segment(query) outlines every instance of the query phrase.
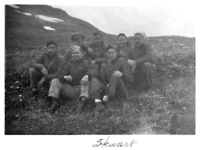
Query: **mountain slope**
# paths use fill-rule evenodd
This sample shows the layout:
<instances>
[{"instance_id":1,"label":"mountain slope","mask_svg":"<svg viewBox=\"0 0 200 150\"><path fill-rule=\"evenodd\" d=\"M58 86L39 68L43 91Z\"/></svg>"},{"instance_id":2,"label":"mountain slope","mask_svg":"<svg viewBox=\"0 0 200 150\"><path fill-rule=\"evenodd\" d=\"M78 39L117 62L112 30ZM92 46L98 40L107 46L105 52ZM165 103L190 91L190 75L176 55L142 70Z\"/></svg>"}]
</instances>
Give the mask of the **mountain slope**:
<instances>
[{"instance_id":1,"label":"mountain slope","mask_svg":"<svg viewBox=\"0 0 200 150\"><path fill-rule=\"evenodd\" d=\"M6 47L13 47L40 46L45 44L47 40L54 39L60 46L66 46L70 44L71 40L70 38L73 32L82 32L85 36L87 41L91 41L93 32L99 30L92 25L80 19L75 18L68 15L65 11L45 5L16 5L20 8L14 8L7 5L5 9L6 13L5 20L6 21L5 26L5 41ZM107 34L101 31L104 37L104 41L112 42L117 39L115 35ZM64 21L53 22L47 21L40 18L39 15L43 15L43 16L56 18ZM44 26L48 26L56 30L48 30L44 29ZM30 15L22 14L24 13L28 13Z\"/></svg>"}]
</instances>

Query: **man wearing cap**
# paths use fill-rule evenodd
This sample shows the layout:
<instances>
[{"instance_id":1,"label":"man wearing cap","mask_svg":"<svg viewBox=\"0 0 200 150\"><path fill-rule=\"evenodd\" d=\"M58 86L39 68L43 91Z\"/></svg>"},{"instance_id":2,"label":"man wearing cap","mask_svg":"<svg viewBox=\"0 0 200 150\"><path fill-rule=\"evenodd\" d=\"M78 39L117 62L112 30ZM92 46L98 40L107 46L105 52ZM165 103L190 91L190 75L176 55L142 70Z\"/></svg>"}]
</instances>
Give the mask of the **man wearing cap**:
<instances>
[{"instance_id":1,"label":"man wearing cap","mask_svg":"<svg viewBox=\"0 0 200 150\"><path fill-rule=\"evenodd\" d=\"M92 49L91 58L92 59L91 62L92 64L96 65L99 71L99 79L102 80L105 70L106 65L108 60L107 52L107 48L104 43L103 41L103 37L101 33L100 32L97 32L93 33L93 35L94 41L90 47Z\"/></svg>"},{"instance_id":2,"label":"man wearing cap","mask_svg":"<svg viewBox=\"0 0 200 150\"><path fill-rule=\"evenodd\" d=\"M84 42L85 38L83 34L79 32L75 32L71 37L71 39L73 43L73 45L75 45L80 46L83 51L84 55L85 58L89 60L90 60L91 55L90 57L91 48L90 50L88 47ZM64 58L65 62L68 62L72 57L72 53L70 49L71 48L68 48L65 53Z\"/></svg>"},{"instance_id":3,"label":"man wearing cap","mask_svg":"<svg viewBox=\"0 0 200 150\"><path fill-rule=\"evenodd\" d=\"M145 33L141 32L139 32L134 35L135 43L135 45L132 50L131 50L129 59L127 61L129 65L131 65L134 70L132 70L136 79L135 81L136 81L140 82L136 84L140 84L141 90L143 90L147 91L150 87L152 84L152 82L154 74L154 63L156 62L156 58L151 47L144 41L146 41L146 37Z\"/></svg>"},{"instance_id":4,"label":"man wearing cap","mask_svg":"<svg viewBox=\"0 0 200 150\"><path fill-rule=\"evenodd\" d=\"M109 58L108 65L106 69L106 73L105 78L103 81L104 85L107 87L106 94L103 98L103 102L104 100L105 102L112 98L117 97L123 100L127 100L128 96L127 90L126 88L126 84L130 84L133 82L134 78L130 70L130 68L128 64L124 59L120 59L118 56L118 52L116 48L112 45L109 45L107 49Z\"/></svg>"},{"instance_id":5,"label":"man wearing cap","mask_svg":"<svg viewBox=\"0 0 200 150\"><path fill-rule=\"evenodd\" d=\"M39 91L38 90L37 88L42 86L43 85L46 87L50 86L49 85L49 81L50 81L58 76L57 72L59 67L60 60L61 62L61 57L57 52L57 44L53 41L49 41L46 43L47 51L42 54L32 62L29 64L31 68L29 69L30 75L30 86L35 94ZM38 84L37 86L37 82L39 82Z\"/></svg>"},{"instance_id":6,"label":"man wearing cap","mask_svg":"<svg viewBox=\"0 0 200 150\"><path fill-rule=\"evenodd\" d=\"M59 106L60 106L61 102L60 96L64 96L65 100L70 99L72 100L79 99L78 113L82 111L85 105L87 100L91 97L92 98L98 98L99 94L99 91L94 91L97 89L94 89L90 88L90 84L91 85L98 87L100 82L96 79L97 75L97 70L92 66L90 62L84 59L84 55L83 52L79 46L71 46L72 58L67 64L61 71L59 75L58 79L56 79L52 80L48 96L50 97L52 101L52 105L49 112L53 113L56 111ZM99 107L98 104L97 107Z\"/></svg>"}]
</instances>

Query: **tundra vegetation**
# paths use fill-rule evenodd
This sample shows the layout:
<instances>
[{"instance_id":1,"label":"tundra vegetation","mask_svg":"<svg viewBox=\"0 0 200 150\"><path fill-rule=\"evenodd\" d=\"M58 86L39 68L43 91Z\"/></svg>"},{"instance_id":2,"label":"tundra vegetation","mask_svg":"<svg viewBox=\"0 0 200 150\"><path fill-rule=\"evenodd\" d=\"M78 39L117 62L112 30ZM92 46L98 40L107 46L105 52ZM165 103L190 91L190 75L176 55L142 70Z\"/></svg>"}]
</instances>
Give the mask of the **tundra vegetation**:
<instances>
[{"instance_id":1,"label":"tundra vegetation","mask_svg":"<svg viewBox=\"0 0 200 150\"><path fill-rule=\"evenodd\" d=\"M11 48L5 50L5 134L63 134L67 135L76 134L195 134L195 38L175 37L171 37L150 37L148 40L149 44L153 46L154 51L158 58L154 83L152 88L147 92L140 92L133 89L129 89L129 99L126 101L111 101L107 109L103 112L94 116L92 107L87 107L82 114L77 115L76 110L78 102L76 101L69 101L60 108L54 115L47 112L47 103L45 99L48 92L46 89L42 89L38 95L33 97L29 88L29 82L28 63L46 50L42 47L35 47L31 46L22 48ZM63 54L66 48L67 47L59 47L59 53Z\"/></svg>"}]
</instances>

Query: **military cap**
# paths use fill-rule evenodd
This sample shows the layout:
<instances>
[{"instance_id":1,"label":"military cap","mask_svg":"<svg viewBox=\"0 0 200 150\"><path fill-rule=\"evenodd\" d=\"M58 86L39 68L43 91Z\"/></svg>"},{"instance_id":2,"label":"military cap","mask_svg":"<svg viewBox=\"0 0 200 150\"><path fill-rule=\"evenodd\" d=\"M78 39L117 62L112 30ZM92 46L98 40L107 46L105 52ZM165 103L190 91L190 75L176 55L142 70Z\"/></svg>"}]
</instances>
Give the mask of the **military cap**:
<instances>
[{"instance_id":1,"label":"military cap","mask_svg":"<svg viewBox=\"0 0 200 150\"><path fill-rule=\"evenodd\" d=\"M85 38L83 34L79 32L74 33L71 37L71 40L74 41L76 39L83 39L84 41Z\"/></svg>"}]
</instances>

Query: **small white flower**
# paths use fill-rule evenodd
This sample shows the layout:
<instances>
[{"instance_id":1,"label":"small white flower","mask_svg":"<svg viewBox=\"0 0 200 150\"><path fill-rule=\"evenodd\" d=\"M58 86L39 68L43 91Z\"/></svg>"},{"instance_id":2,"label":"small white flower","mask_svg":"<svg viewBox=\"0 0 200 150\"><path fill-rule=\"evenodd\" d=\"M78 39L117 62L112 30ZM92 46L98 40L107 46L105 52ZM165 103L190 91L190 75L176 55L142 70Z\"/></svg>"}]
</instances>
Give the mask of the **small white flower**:
<instances>
[{"instance_id":1,"label":"small white flower","mask_svg":"<svg viewBox=\"0 0 200 150\"><path fill-rule=\"evenodd\" d=\"M20 81L16 81L15 84L18 84L19 82Z\"/></svg>"}]
</instances>

